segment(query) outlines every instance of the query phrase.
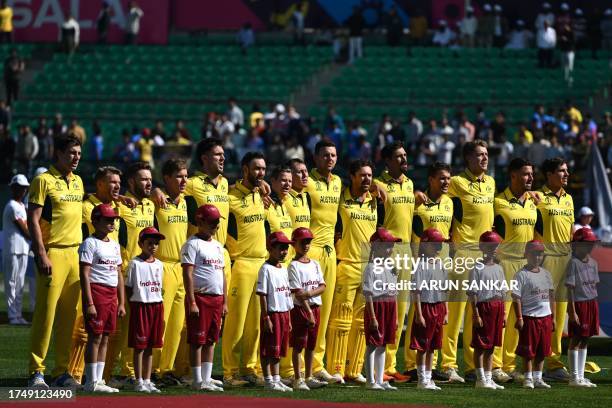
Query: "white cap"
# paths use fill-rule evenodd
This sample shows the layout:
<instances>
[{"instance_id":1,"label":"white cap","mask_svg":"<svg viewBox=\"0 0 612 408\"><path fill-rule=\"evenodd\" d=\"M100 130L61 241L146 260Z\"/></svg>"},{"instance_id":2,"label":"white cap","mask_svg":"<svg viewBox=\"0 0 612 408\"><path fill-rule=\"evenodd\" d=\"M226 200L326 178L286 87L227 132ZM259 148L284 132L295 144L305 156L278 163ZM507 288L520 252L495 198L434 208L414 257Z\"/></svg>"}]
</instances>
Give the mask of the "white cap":
<instances>
[{"instance_id":1,"label":"white cap","mask_svg":"<svg viewBox=\"0 0 612 408\"><path fill-rule=\"evenodd\" d=\"M502 10L502 8L499 4L495 4L494 7L494 11L499 12L503 11Z\"/></svg>"},{"instance_id":2,"label":"white cap","mask_svg":"<svg viewBox=\"0 0 612 408\"><path fill-rule=\"evenodd\" d=\"M521 27L525 25L525 24L524 20L520 19L516 21L516 25Z\"/></svg>"},{"instance_id":3,"label":"white cap","mask_svg":"<svg viewBox=\"0 0 612 408\"><path fill-rule=\"evenodd\" d=\"M447 24L446 20L442 19L440 20L439 20L438 24L443 27L447 26Z\"/></svg>"},{"instance_id":4,"label":"white cap","mask_svg":"<svg viewBox=\"0 0 612 408\"><path fill-rule=\"evenodd\" d=\"M483 10L486 11L491 11L492 9L491 10L491 5L487 3L485 5L484 3Z\"/></svg>"},{"instance_id":5,"label":"white cap","mask_svg":"<svg viewBox=\"0 0 612 408\"><path fill-rule=\"evenodd\" d=\"M579 211L579 215L580 217L585 216L594 215L594 213L592 209L587 206L582 206Z\"/></svg>"},{"instance_id":6,"label":"white cap","mask_svg":"<svg viewBox=\"0 0 612 408\"><path fill-rule=\"evenodd\" d=\"M583 13L582 9L578 8L575 10L575 14L579 16L582 16L583 14Z\"/></svg>"},{"instance_id":7,"label":"white cap","mask_svg":"<svg viewBox=\"0 0 612 408\"><path fill-rule=\"evenodd\" d=\"M550 9L551 7L550 3L546 2L545 1L542 5L542 8L545 9Z\"/></svg>"},{"instance_id":8,"label":"white cap","mask_svg":"<svg viewBox=\"0 0 612 408\"><path fill-rule=\"evenodd\" d=\"M21 174L16 174L18 175L13 176L9 184L9 186L17 185L25 187L31 186L30 185L25 175Z\"/></svg>"},{"instance_id":9,"label":"white cap","mask_svg":"<svg viewBox=\"0 0 612 408\"><path fill-rule=\"evenodd\" d=\"M472 6L468 6L466 9L466 12L474 12L474 10Z\"/></svg>"},{"instance_id":10,"label":"white cap","mask_svg":"<svg viewBox=\"0 0 612 408\"><path fill-rule=\"evenodd\" d=\"M48 171L49 170L45 167L42 167L42 166L35 169L34 174L35 177L39 175Z\"/></svg>"},{"instance_id":11,"label":"white cap","mask_svg":"<svg viewBox=\"0 0 612 408\"><path fill-rule=\"evenodd\" d=\"M568 4L567 3L563 3L560 5L560 9L566 11L568 11L570 8Z\"/></svg>"},{"instance_id":12,"label":"white cap","mask_svg":"<svg viewBox=\"0 0 612 408\"><path fill-rule=\"evenodd\" d=\"M285 111L285 107L284 105L279 103L279 104L276 105L275 110L276 112L280 113L284 113Z\"/></svg>"}]
</instances>

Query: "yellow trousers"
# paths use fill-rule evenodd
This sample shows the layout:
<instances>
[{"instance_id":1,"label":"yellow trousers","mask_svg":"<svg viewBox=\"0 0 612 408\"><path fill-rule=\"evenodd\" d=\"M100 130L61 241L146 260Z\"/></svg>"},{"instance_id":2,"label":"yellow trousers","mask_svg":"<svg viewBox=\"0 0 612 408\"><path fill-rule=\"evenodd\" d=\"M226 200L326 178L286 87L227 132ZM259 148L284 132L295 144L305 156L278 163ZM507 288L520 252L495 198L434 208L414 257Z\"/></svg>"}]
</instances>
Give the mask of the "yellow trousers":
<instances>
[{"instance_id":1,"label":"yellow trousers","mask_svg":"<svg viewBox=\"0 0 612 408\"><path fill-rule=\"evenodd\" d=\"M351 378L358 376L362 371L365 349L364 317L365 299L362 293L362 270L363 264L341 261L338 266L336 284L330 317L327 338L327 365L329 373L339 373L344 376L344 374Z\"/></svg>"},{"instance_id":2,"label":"yellow trousers","mask_svg":"<svg viewBox=\"0 0 612 408\"><path fill-rule=\"evenodd\" d=\"M308 256L312 259L317 260L320 264L326 285L326 290L321 294L322 304L320 307L320 323L317 338L316 346L313 357L313 365L312 372L315 373L324 369L324 358L326 350L326 340L328 327L336 283L337 266L336 253L333 246L327 246L325 247L311 247ZM330 366L329 359L327 360L328 372Z\"/></svg>"},{"instance_id":3,"label":"yellow trousers","mask_svg":"<svg viewBox=\"0 0 612 408\"><path fill-rule=\"evenodd\" d=\"M564 284L564 280L568 263L571 259L571 255L561 256L554 256L548 255L544 257L543 268L547 269L551 274L555 290L555 309L554 313L555 321L555 330L552 334L551 343L551 347L552 355L546 358L546 364L549 371L565 367L560 358L562 354L562 346L561 341L563 333L568 305L567 298L567 290Z\"/></svg>"},{"instance_id":4,"label":"yellow trousers","mask_svg":"<svg viewBox=\"0 0 612 408\"><path fill-rule=\"evenodd\" d=\"M78 246L65 248L49 248L47 254L52 264L52 275L48 276L37 272L36 293L36 306L33 317L31 332L29 368L30 375L36 371L44 372L45 368L44 362L48 351L52 331L55 323L55 365L52 375L57 376L67 372L70 354L70 349L78 299L80 295L79 263ZM54 321L57 315L58 322Z\"/></svg>"},{"instance_id":5,"label":"yellow trousers","mask_svg":"<svg viewBox=\"0 0 612 408\"><path fill-rule=\"evenodd\" d=\"M516 357L515 352L518 345L519 337L519 332L515 329L516 317L511 301L505 301L505 307L506 325L503 331L502 342L502 348L496 347L493 356L493 368L502 368L505 372L510 373L516 370ZM505 277L507 282L513 279L516 272L526 265L525 259L501 259L500 265L504 271Z\"/></svg>"},{"instance_id":6,"label":"yellow trousers","mask_svg":"<svg viewBox=\"0 0 612 408\"><path fill-rule=\"evenodd\" d=\"M165 328L164 333L164 343L161 350L155 349L153 355L153 370L163 375L173 370L176 355L178 350L185 317L185 291L182 274L182 268L180 262L163 262L162 296L163 300Z\"/></svg>"},{"instance_id":7,"label":"yellow trousers","mask_svg":"<svg viewBox=\"0 0 612 408\"><path fill-rule=\"evenodd\" d=\"M84 358L88 337L87 333L84 326L84 320L82 310L82 302L80 297L76 307L76 315L75 322L73 327L72 340L69 359L68 372L77 382L82 382L82 379L85 365Z\"/></svg>"},{"instance_id":8,"label":"yellow trousers","mask_svg":"<svg viewBox=\"0 0 612 408\"><path fill-rule=\"evenodd\" d=\"M261 258L237 258L232 265L230 283L228 287L228 313L225 320L222 337L222 356L224 375L226 377L242 374L258 374L260 320L260 305L256 290L258 272L265 260Z\"/></svg>"}]
</instances>

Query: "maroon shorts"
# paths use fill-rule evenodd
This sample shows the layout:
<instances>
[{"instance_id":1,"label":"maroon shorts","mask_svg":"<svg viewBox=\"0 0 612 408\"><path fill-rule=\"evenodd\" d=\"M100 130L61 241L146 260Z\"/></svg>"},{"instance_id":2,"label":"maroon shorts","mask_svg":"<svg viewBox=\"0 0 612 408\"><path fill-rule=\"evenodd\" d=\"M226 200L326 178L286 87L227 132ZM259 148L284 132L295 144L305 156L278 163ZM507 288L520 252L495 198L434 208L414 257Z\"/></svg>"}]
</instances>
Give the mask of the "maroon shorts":
<instances>
[{"instance_id":1,"label":"maroon shorts","mask_svg":"<svg viewBox=\"0 0 612 408\"><path fill-rule=\"evenodd\" d=\"M195 293L195 301L200 313L197 317L191 317L189 313L189 305L187 300L185 304L186 310L187 340L188 344L199 345L211 345L218 342L222 325L222 319L224 295L210 295Z\"/></svg>"},{"instance_id":2,"label":"maroon shorts","mask_svg":"<svg viewBox=\"0 0 612 408\"><path fill-rule=\"evenodd\" d=\"M130 312L128 338L128 347L140 350L151 348L161 348L163 345L163 336L165 324L164 321L164 310L162 302L150 303L134 302L130 302Z\"/></svg>"},{"instance_id":3,"label":"maroon shorts","mask_svg":"<svg viewBox=\"0 0 612 408\"><path fill-rule=\"evenodd\" d=\"M289 345L293 348L300 351L304 349L309 350L314 350L316 345L318 331L320 319L320 310L318 305L310 305L315 322L315 325L311 327L308 324L308 314L305 308L296 305L290 312L292 331L291 330Z\"/></svg>"},{"instance_id":4,"label":"maroon shorts","mask_svg":"<svg viewBox=\"0 0 612 408\"><path fill-rule=\"evenodd\" d=\"M579 320L579 325L569 322L568 327L568 335L571 337L591 337L599 334L599 311L597 299L594 299L586 301L579 301L574 303L577 316Z\"/></svg>"},{"instance_id":5,"label":"maroon shorts","mask_svg":"<svg viewBox=\"0 0 612 408\"><path fill-rule=\"evenodd\" d=\"M99 335L103 334L108 335L115 332L116 326L118 301L117 294L117 288L95 283L90 284L92 298L97 314L95 318L87 318L87 300L83 297L82 301L85 326L87 333L95 335Z\"/></svg>"},{"instance_id":6,"label":"maroon shorts","mask_svg":"<svg viewBox=\"0 0 612 408\"><path fill-rule=\"evenodd\" d=\"M273 358L277 359L286 356L288 345L290 321L290 311L285 312L273 312L267 313L271 320L273 329L271 333L266 332L264 328L264 323L263 316L260 320L260 352L261 358Z\"/></svg>"},{"instance_id":7,"label":"maroon shorts","mask_svg":"<svg viewBox=\"0 0 612 408\"><path fill-rule=\"evenodd\" d=\"M504 313L504 302L500 300L491 300L493 301L479 302L476 306L483 323L483 327L478 328L473 324L472 331L472 336L471 347L486 350L490 350L497 346L499 348L502 344L502 340Z\"/></svg>"},{"instance_id":8,"label":"maroon shorts","mask_svg":"<svg viewBox=\"0 0 612 408\"><path fill-rule=\"evenodd\" d=\"M426 324L424 328L416 323L416 315L411 327L410 349L416 350L422 352L432 352L442 347L442 336L444 319L446 314L446 307L442 301L437 303L422 303L421 306L424 319Z\"/></svg>"},{"instance_id":9,"label":"maroon shorts","mask_svg":"<svg viewBox=\"0 0 612 408\"><path fill-rule=\"evenodd\" d=\"M374 316L372 316L367 305L366 304L364 315L364 326L366 341L368 345L379 347L389 344L394 344L397 327L397 307L395 299L387 299L385 300L377 300L373 301ZM378 330L374 331L370 329L372 320L375 315L378 325Z\"/></svg>"},{"instance_id":10,"label":"maroon shorts","mask_svg":"<svg viewBox=\"0 0 612 408\"><path fill-rule=\"evenodd\" d=\"M546 357L551 355L551 346L552 326L553 324L551 315L543 317L535 317L523 316L524 324L523 328L519 332L519 342L516 350L516 354L528 359L533 359L536 357Z\"/></svg>"}]
</instances>

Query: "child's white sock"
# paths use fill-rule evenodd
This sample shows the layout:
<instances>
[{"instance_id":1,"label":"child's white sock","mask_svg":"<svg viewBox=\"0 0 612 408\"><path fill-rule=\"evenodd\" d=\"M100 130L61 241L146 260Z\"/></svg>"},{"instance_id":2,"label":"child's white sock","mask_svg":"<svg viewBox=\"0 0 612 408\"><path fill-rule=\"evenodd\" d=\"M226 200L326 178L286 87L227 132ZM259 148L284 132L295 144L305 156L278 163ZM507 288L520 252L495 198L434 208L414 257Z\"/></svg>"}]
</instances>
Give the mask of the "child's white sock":
<instances>
[{"instance_id":1,"label":"child's white sock","mask_svg":"<svg viewBox=\"0 0 612 408\"><path fill-rule=\"evenodd\" d=\"M534 371L533 374L534 381L542 381L542 371Z\"/></svg>"},{"instance_id":2,"label":"child's white sock","mask_svg":"<svg viewBox=\"0 0 612 408\"><path fill-rule=\"evenodd\" d=\"M580 379L584 379L585 366L586 362L587 354L587 348L582 348L584 349L578 349L578 365L577 363L578 374Z\"/></svg>"},{"instance_id":3,"label":"child's white sock","mask_svg":"<svg viewBox=\"0 0 612 408\"><path fill-rule=\"evenodd\" d=\"M476 375L478 380L483 381L486 379L485 374L484 368L480 367L482 368L476 368Z\"/></svg>"},{"instance_id":4,"label":"child's white sock","mask_svg":"<svg viewBox=\"0 0 612 408\"><path fill-rule=\"evenodd\" d=\"M367 345L365 353L365 369L367 382L371 384L375 382L375 376L374 372L375 368L375 350L376 350L375 346Z\"/></svg>"},{"instance_id":5,"label":"child's white sock","mask_svg":"<svg viewBox=\"0 0 612 408\"><path fill-rule=\"evenodd\" d=\"M385 357L386 348L384 346L380 347L377 347L375 351L375 362L376 382L379 384L383 384L384 380Z\"/></svg>"},{"instance_id":6,"label":"child's white sock","mask_svg":"<svg viewBox=\"0 0 612 408\"><path fill-rule=\"evenodd\" d=\"M105 366L105 362L98 362L97 365L97 375L96 379L97 381L101 381L103 378L103 374Z\"/></svg>"},{"instance_id":7,"label":"child's white sock","mask_svg":"<svg viewBox=\"0 0 612 408\"><path fill-rule=\"evenodd\" d=\"M201 366L195 366L191 367L193 382L194 383L201 383L202 381L202 372Z\"/></svg>"},{"instance_id":8,"label":"child's white sock","mask_svg":"<svg viewBox=\"0 0 612 408\"><path fill-rule=\"evenodd\" d=\"M137 378L136 381L137 384L145 384L146 382L141 378Z\"/></svg>"},{"instance_id":9,"label":"child's white sock","mask_svg":"<svg viewBox=\"0 0 612 408\"><path fill-rule=\"evenodd\" d=\"M492 371L484 371L484 377L485 381L490 382L492 381Z\"/></svg>"},{"instance_id":10,"label":"child's white sock","mask_svg":"<svg viewBox=\"0 0 612 408\"><path fill-rule=\"evenodd\" d=\"M265 382L268 383L272 383L273 381L273 376L265 376L264 379Z\"/></svg>"},{"instance_id":11,"label":"child's white sock","mask_svg":"<svg viewBox=\"0 0 612 408\"><path fill-rule=\"evenodd\" d=\"M213 363L211 362L203 362L202 365L202 380L207 383L211 381L212 369Z\"/></svg>"},{"instance_id":12,"label":"child's white sock","mask_svg":"<svg viewBox=\"0 0 612 408\"><path fill-rule=\"evenodd\" d=\"M570 349L568 351L568 362L571 379L575 380L579 379L578 362L578 350L574 350Z\"/></svg>"},{"instance_id":13,"label":"child's white sock","mask_svg":"<svg viewBox=\"0 0 612 408\"><path fill-rule=\"evenodd\" d=\"M419 382L424 383L426 383L426 377L425 379L426 373L426 366L422 365L424 366L417 366L417 375Z\"/></svg>"},{"instance_id":14,"label":"child's white sock","mask_svg":"<svg viewBox=\"0 0 612 408\"><path fill-rule=\"evenodd\" d=\"M425 373L426 381L427 383L431 382L432 378L432 371L430 370L426 370Z\"/></svg>"},{"instance_id":15,"label":"child's white sock","mask_svg":"<svg viewBox=\"0 0 612 408\"><path fill-rule=\"evenodd\" d=\"M281 378L280 375L275 375L273 376L273 380L276 384L277 383L281 382Z\"/></svg>"},{"instance_id":16,"label":"child's white sock","mask_svg":"<svg viewBox=\"0 0 612 408\"><path fill-rule=\"evenodd\" d=\"M525 379L526 380L533 380L533 373L532 371L528 371L524 373Z\"/></svg>"},{"instance_id":17,"label":"child's white sock","mask_svg":"<svg viewBox=\"0 0 612 408\"><path fill-rule=\"evenodd\" d=\"M86 381L89 383L93 383L97 381L97 363L87 363L85 366L85 371Z\"/></svg>"}]
</instances>

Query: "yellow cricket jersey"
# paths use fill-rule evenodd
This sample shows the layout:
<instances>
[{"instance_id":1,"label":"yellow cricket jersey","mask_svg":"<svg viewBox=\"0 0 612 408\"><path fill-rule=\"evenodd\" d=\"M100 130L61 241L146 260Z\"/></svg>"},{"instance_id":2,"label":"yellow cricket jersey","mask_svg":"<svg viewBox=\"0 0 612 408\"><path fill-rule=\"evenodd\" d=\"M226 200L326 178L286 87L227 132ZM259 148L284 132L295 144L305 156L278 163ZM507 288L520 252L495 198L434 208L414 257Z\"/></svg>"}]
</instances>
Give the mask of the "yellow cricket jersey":
<instances>
[{"instance_id":1,"label":"yellow cricket jersey","mask_svg":"<svg viewBox=\"0 0 612 408\"><path fill-rule=\"evenodd\" d=\"M126 267L131 259L139 255L141 251L138 242L140 232L145 228L154 225L155 207L153 202L147 198L143 198L134 209L121 204L119 206L119 212L121 217L119 221L119 226L118 241L120 245L123 262ZM129 191L126 195L138 201Z\"/></svg>"},{"instance_id":2,"label":"yellow cricket jersey","mask_svg":"<svg viewBox=\"0 0 612 408\"><path fill-rule=\"evenodd\" d=\"M367 193L365 200L361 202L353 198L350 191L350 187L346 187L340 199L340 203L338 212L340 217L339 221L342 234L336 245L337 256L338 260L360 263L368 261L368 246L366 245L376 230L377 222L377 218L376 199Z\"/></svg>"},{"instance_id":3,"label":"yellow cricket jersey","mask_svg":"<svg viewBox=\"0 0 612 408\"><path fill-rule=\"evenodd\" d=\"M291 218L292 225L293 229L299 228L301 227L310 228L311 218L309 204L309 195L305 192L298 193L294 190L291 190L284 199L283 203Z\"/></svg>"},{"instance_id":4,"label":"yellow cricket jersey","mask_svg":"<svg viewBox=\"0 0 612 408\"><path fill-rule=\"evenodd\" d=\"M574 220L574 211L573 198L562 188L558 196L547 187L545 186L540 190L542 197L541 202L537 205L538 217L535 230L537 238L541 240L545 243L546 250L546 255L568 255L571 249L569 245L563 245L571 242L572 238L571 233ZM546 245L547 244L556 244L554 245Z\"/></svg>"},{"instance_id":5,"label":"yellow cricket jersey","mask_svg":"<svg viewBox=\"0 0 612 408\"><path fill-rule=\"evenodd\" d=\"M446 239L449 239L453 215L453 202L447 194L442 194L437 201L429 201L417 207L413 218L412 235L412 242L416 243L420 243L420 235L422 235L423 231L429 228L434 228L441 232Z\"/></svg>"},{"instance_id":6,"label":"yellow cricket jersey","mask_svg":"<svg viewBox=\"0 0 612 408\"><path fill-rule=\"evenodd\" d=\"M532 198L528 196L522 204L517 198L515 198L509 187L495 197L495 216L494 223L496 232L502 237L503 243L499 248L500 257L505 258L523 258L524 253L524 244L534 239L534 230L537 219L537 208ZM507 245L517 243L522 245Z\"/></svg>"},{"instance_id":7,"label":"yellow cricket jersey","mask_svg":"<svg viewBox=\"0 0 612 408\"><path fill-rule=\"evenodd\" d=\"M157 258L165 262L180 262L180 251L182 246L186 241L188 237L188 220L186 203L181 194L178 204L174 204L170 199L166 193L167 209L156 208L154 214L154 225L166 238L160 242Z\"/></svg>"},{"instance_id":8,"label":"yellow cricket jersey","mask_svg":"<svg viewBox=\"0 0 612 408\"><path fill-rule=\"evenodd\" d=\"M478 243L481 234L492 229L494 217L495 181L492 177L483 174L479 180L467 169L459 175L451 177L448 196L453 200L453 210L452 241L456 243Z\"/></svg>"},{"instance_id":9,"label":"yellow cricket jersey","mask_svg":"<svg viewBox=\"0 0 612 408\"><path fill-rule=\"evenodd\" d=\"M387 199L383 204L379 204L379 208L378 219L382 220L382 225L394 236L401 239L404 243L411 241L412 229L412 220L414 212L415 199L414 194L414 189L412 180L402 174L400 182L396 181L386 170L378 177L373 181L380 187L384 188L387 193Z\"/></svg>"},{"instance_id":10,"label":"yellow cricket jersey","mask_svg":"<svg viewBox=\"0 0 612 408\"><path fill-rule=\"evenodd\" d=\"M265 229L266 211L261 196L259 192L250 190L239 181L229 192L229 206L228 229L226 246L232 260L239 258L265 258L267 254L266 245L266 233Z\"/></svg>"},{"instance_id":11,"label":"yellow cricket jersey","mask_svg":"<svg viewBox=\"0 0 612 408\"><path fill-rule=\"evenodd\" d=\"M0 10L0 31L3 32L9 32L13 31L13 25L12 20L13 16L13 12L12 8L7 6L8 7L2 8Z\"/></svg>"},{"instance_id":12,"label":"yellow cricket jersey","mask_svg":"<svg viewBox=\"0 0 612 408\"><path fill-rule=\"evenodd\" d=\"M334 230L337 220L338 209L342 188L342 182L339 176L331 174L330 182L315 169L310 171L309 180L306 190L310 198L310 211L311 217L310 228L314 236L312 245L319 247L328 246L333 247L334 243Z\"/></svg>"},{"instance_id":13,"label":"yellow cricket jersey","mask_svg":"<svg viewBox=\"0 0 612 408\"><path fill-rule=\"evenodd\" d=\"M29 190L29 202L43 207L40 222L43 242L46 248L70 247L80 245L82 241L82 226L84 187L80 177L71 173L64 178L55 167L51 166L48 171L37 176L33 179Z\"/></svg>"},{"instance_id":14,"label":"yellow cricket jersey","mask_svg":"<svg viewBox=\"0 0 612 408\"><path fill-rule=\"evenodd\" d=\"M94 232L94 228L91 219L91 214L93 209L98 205L103 203L94 194L90 194L85 198L83 202L82 217L82 230L83 238L86 238ZM111 239L118 242L118 238L120 222L118 217L115 221L115 230L107 236ZM110 205L114 208L118 215L119 213L116 203L111 201Z\"/></svg>"},{"instance_id":15,"label":"yellow cricket jersey","mask_svg":"<svg viewBox=\"0 0 612 408\"><path fill-rule=\"evenodd\" d=\"M286 207L285 203L280 201L280 200L274 193L271 198L273 199L274 203L267 208L266 213L266 233L281 231L290 239L293 229L291 216Z\"/></svg>"},{"instance_id":16,"label":"yellow cricket jersey","mask_svg":"<svg viewBox=\"0 0 612 408\"><path fill-rule=\"evenodd\" d=\"M222 217L220 221L219 227L214 237L221 245L225 245L227 238L228 217L229 213L228 181L225 177L221 176L216 184L209 176L201 172L196 172L193 176L188 179L185 192L185 200L187 205L189 220L189 236L197 232L197 226L195 220L195 213L198 208L203 205L208 204L214 205L219 211Z\"/></svg>"}]
</instances>

